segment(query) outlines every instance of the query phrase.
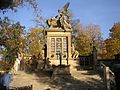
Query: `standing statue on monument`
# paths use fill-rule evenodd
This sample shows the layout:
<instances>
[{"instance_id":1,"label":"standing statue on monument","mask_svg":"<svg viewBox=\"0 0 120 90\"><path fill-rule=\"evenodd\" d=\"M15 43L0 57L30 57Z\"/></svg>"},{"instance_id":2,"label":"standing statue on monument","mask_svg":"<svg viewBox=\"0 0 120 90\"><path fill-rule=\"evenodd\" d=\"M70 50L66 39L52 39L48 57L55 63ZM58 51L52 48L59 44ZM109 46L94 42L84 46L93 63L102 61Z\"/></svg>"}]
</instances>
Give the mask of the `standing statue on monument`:
<instances>
[{"instance_id":1,"label":"standing statue on monument","mask_svg":"<svg viewBox=\"0 0 120 90\"><path fill-rule=\"evenodd\" d=\"M68 3L64 5L63 9L59 10L58 11L58 12L60 16L59 18L61 26L64 30L69 29L71 29L70 18L69 14L68 9L70 3L68 1Z\"/></svg>"}]
</instances>

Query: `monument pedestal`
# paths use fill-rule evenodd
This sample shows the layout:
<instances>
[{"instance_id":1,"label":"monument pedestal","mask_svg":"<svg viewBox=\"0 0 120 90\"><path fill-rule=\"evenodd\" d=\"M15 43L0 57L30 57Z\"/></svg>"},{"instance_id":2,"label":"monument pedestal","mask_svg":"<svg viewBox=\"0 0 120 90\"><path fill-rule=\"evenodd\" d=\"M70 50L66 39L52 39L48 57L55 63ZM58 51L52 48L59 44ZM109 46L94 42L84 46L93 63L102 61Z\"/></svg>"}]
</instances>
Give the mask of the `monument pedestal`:
<instances>
[{"instance_id":1,"label":"monument pedestal","mask_svg":"<svg viewBox=\"0 0 120 90\"><path fill-rule=\"evenodd\" d=\"M60 57L58 53L62 52L61 53L61 60L62 58L61 62L63 65L67 65L69 64L69 60L72 59L71 50L71 36L72 30L70 29L66 30L66 31L60 28L48 28L50 29L46 30L47 34L47 58L49 58L50 64L53 65L59 65L60 63L60 59L59 59Z\"/></svg>"}]
</instances>

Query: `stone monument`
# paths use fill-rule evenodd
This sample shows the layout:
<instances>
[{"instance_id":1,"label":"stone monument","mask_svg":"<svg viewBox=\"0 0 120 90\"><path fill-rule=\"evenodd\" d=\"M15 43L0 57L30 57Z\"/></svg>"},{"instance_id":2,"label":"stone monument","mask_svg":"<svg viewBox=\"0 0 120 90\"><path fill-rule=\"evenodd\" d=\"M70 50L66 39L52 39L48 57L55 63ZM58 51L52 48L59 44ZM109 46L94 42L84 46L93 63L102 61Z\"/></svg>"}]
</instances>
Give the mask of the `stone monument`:
<instances>
[{"instance_id":1,"label":"stone monument","mask_svg":"<svg viewBox=\"0 0 120 90\"><path fill-rule=\"evenodd\" d=\"M46 30L47 36L47 58L49 58L50 64L53 65L61 65L59 64L68 65L70 61L71 59L72 61L71 52L71 37L72 29L70 21L69 10L68 12L69 3L68 3L66 4L65 4L61 10L58 10L58 15L54 17L47 20L48 29ZM60 58L61 56L61 60L59 60ZM59 54L60 53L62 54Z\"/></svg>"}]
</instances>

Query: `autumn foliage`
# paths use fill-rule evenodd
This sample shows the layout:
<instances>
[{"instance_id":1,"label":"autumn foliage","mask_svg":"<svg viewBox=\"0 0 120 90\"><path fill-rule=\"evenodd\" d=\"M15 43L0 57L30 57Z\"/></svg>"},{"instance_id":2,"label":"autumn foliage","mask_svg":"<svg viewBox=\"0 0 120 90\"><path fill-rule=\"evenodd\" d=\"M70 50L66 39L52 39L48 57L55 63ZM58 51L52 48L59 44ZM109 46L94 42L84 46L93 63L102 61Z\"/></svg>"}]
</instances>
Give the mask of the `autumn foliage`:
<instances>
[{"instance_id":1,"label":"autumn foliage","mask_svg":"<svg viewBox=\"0 0 120 90\"><path fill-rule=\"evenodd\" d=\"M117 23L116 22L110 30L110 37L109 38L105 40L106 54L106 58L114 58L114 55L118 53L120 53L120 22Z\"/></svg>"},{"instance_id":2,"label":"autumn foliage","mask_svg":"<svg viewBox=\"0 0 120 90\"><path fill-rule=\"evenodd\" d=\"M23 40L24 42L23 35L24 27L20 25L20 23L18 22L14 23L9 19L6 17L4 19L0 19L0 54L4 55L3 56L2 60L3 59L9 62L10 61L14 60L16 58L17 54L17 52L20 51L18 50L24 46L22 46L23 44Z\"/></svg>"},{"instance_id":3,"label":"autumn foliage","mask_svg":"<svg viewBox=\"0 0 120 90\"><path fill-rule=\"evenodd\" d=\"M79 20L75 20L74 22L73 20L72 26L73 30L72 37L72 41L76 49L79 53L81 55L87 55L91 53L93 48L92 49L93 45L93 44L97 47L99 55L101 53L100 49L102 44L102 38L100 29L99 25L92 24L88 25L85 25L87 26L81 24Z\"/></svg>"}]
</instances>

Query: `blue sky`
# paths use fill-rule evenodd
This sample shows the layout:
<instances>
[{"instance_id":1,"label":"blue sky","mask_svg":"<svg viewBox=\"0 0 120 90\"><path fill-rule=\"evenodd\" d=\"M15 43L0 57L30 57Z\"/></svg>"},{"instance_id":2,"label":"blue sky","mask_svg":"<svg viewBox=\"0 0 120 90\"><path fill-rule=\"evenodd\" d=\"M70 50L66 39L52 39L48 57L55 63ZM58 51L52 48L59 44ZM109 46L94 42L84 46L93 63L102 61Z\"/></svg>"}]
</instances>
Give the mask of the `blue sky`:
<instances>
[{"instance_id":1,"label":"blue sky","mask_svg":"<svg viewBox=\"0 0 120 90\"><path fill-rule=\"evenodd\" d=\"M109 35L109 30L113 25L115 22L119 22L120 20L120 0L38 0L38 2L39 6L42 11L41 13L43 17L48 18L50 18L55 16L59 13L57 13L58 9L61 9L65 3L70 2L70 6L69 8L72 13L73 13L74 19L80 19L81 24L86 25L91 24L95 24L100 25L102 34L105 40ZM34 15L30 7L28 7L28 5L25 7L20 7L18 8L18 12L14 13L13 11L8 11L8 12L4 14L0 13L1 18L2 17L7 16L11 19L15 21L20 21L21 24L27 27L25 28L27 29L35 26L35 22L33 21L34 17Z\"/></svg>"}]
</instances>

